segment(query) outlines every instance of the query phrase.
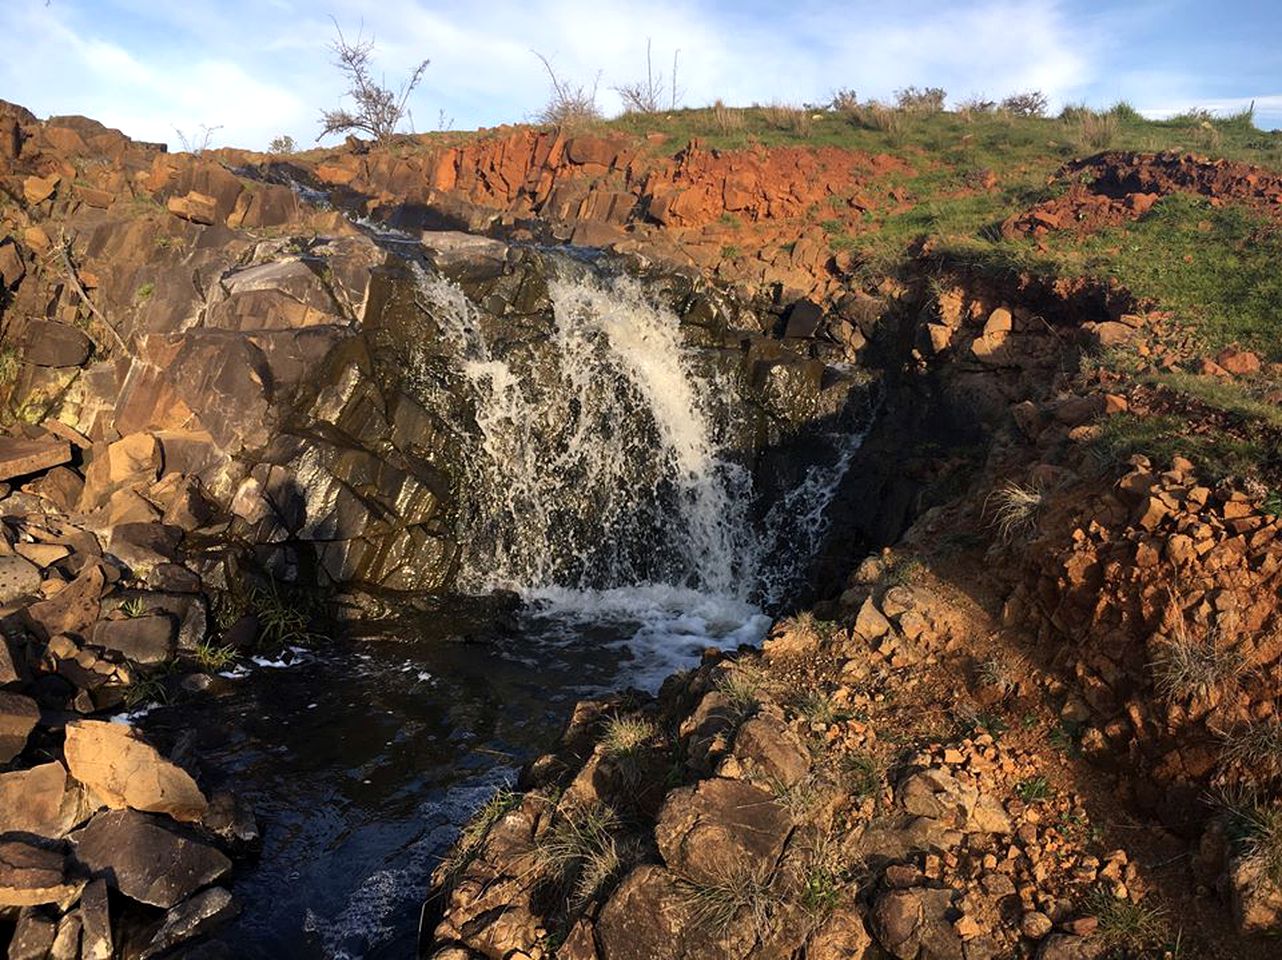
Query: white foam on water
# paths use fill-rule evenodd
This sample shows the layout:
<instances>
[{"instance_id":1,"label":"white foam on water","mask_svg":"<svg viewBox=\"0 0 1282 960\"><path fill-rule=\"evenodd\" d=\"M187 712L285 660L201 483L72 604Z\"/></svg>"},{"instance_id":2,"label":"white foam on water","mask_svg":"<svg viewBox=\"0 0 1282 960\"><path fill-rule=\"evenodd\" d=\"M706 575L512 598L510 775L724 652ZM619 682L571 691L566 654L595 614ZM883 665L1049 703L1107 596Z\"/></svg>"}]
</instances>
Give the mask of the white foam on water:
<instances>
[{"instance_id":1,"label":"white foam on water","mask_svg":"<svg viewBox=\"0 0 1282 960\"><path fill-rule=\"evenodd\" d=\"M530 611L528 615L551 628L540 632L542 642L554 642L558 635L565 644L574 642L583 628L611 625L619 637L602 645L627 651L628 656L621 657L612 688L634 687L654 694L670 674L696 665L705 649L733 650L744 644L755 645L764 637L771 621L757 606L739 599L663 584L648 584L602 590L584 590L553 587L528 590L522 593Z\"/></svg>"}]
</instances>

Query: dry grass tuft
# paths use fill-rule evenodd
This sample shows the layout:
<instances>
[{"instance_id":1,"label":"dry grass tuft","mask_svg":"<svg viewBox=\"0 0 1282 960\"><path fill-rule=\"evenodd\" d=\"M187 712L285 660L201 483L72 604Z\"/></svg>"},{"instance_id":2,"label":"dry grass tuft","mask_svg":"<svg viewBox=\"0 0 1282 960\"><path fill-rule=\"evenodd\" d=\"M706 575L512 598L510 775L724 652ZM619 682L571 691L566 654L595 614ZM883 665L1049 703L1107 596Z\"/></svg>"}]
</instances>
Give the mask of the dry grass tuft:
<instances>
[{"instance_id":1,"label":"dry grass tuft","mask_svg":"<svg viewBox=\"0 0 1282 960\"><path fill-rule=\"evenodd\" d=\"M727 107L722 100L718 98L712 108L714 122L719 132L723 133L735 132L743 129L745 125L744 112L741 108L735 108Z\"/></svg>"},{"instance_id":2,"label":"dry grass tuft","mask_svg":"<svg viewBox=\"0 0 1282 960\"><path fill-rule=\"evenodd\" d=\"M647 748L659 731L656 726L650 719L639 716L622 717L614 716L606 720L600 742L605 756L617 759L632 758Z\"/></svg>"},{"instance_id":3,"label":"dry grass tuft","mask_svg":"<svg viewBox=\"0 0 1282 960\"><path fill-rule=\"evenodd\" d=\"M549 830L537 843L535 852L538 863L548 876L567 892L567 898L572 907L577 908L593 900L636 859L636 846L620 841L621 821L613 810L600 803L570 811Z\"/></svg>"},{"instance_id":4,"label":"dry grass tuft","mask_svg":"<svg viewBox=\"0 0 1282 960\"><path fill-rule=\"evenodd\" d=\"M1099 151L1109 148L1117 137L1120 125L1117 113L1100 114L1086 109L1079 117L1075 140L1080 150Z\"/></svg>"},{"instance_id":5,"label":"dry grass tuft","mask_svg":"<svg viewBox=\"0 0 1282 960\"><path fill-rule=\"evenodd\" d=\"M1267 721L1252 724L1224 735L1221 757L1222 763L1229 765L1237 765L1250 780L1259 783L1273 782L1282 779L1282 723L1275 721Z\"/></svg>"},{"instance_id":6,"label":"dry grass tuft","mask_svg":"<svg viewBox=\"0 0 1282 960\"><path fill-rule=\"evenodd\" d=\"M1044 502L1044 493L1038 484L1024 486L1008 480L985 498L984 513L991 515L1000 540L1005 545L1017 539L1028 539L1035 532L1039 513Z\"/></svg>"},{"instance_id":7,"label":"dry grass tuft","mask_svg":"<svg viewBox=\"0 0 1282 960\"><path fill-rule=\"evenodd\" d=\"M1216 632L1213 628L1205 638L1195 638L1190 636L1181 615L1173 631L1160 645L1160 651L1150 664L1157 693L1169 700L1178 700L1196 696L1206 697L1216 690L1240 680L1248 671L1248 665L1241 651L1235 647L1218 648L1215 642Z\"/></svg>"},{"instance_id":8,"label":"dry grass tuft","mask_svg":"<svg viewBox=\"0 0 1282 960\"><path fill-rule=\"evenodd\" d=\"M682 886L688 895L692 910L692 922L720 933L727 931L733 926L746 926L759 939L769 930L771 916L780 902L779 895L772 890L768 879L744 864L729 870L724 877L710 883L683 881Z\"/></svg>"}]
</instances>

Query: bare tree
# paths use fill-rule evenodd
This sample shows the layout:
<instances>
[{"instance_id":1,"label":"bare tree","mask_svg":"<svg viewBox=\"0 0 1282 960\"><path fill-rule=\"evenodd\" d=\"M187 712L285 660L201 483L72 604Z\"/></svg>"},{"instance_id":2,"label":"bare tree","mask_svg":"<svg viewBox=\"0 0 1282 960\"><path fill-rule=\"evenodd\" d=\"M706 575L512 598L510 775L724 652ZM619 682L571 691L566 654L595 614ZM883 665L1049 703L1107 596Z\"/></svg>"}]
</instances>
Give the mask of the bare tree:
<instances>
[{"instance_id":1,"label":"bare tree","mask_svg":"<svg viewBox=\"0 0 1282 960\"><path fill-rule=\"evenodd\" d=\"M664 109L665 79L663 73L654 71L652 63L652 41L647 37L647 73L644 81L617 86L613 88L621 97L627 112L656 113ZM670 99L667 109L675 110L679 95L677 80L679 49L674 51L671 81Z\"/></svg>"},{"instance_id":2,"label":"bare tree","mask_svg":"<svg viewBox=\"0 0 1282 960\"><path fill-rule=\"evenodd\" d=\"M375 47L374 36L364 37L362 28L353 41L348 41L335 19L336 37L329 47L335 58L333 62L348 83L347 95L354 103L354 110L343 107L321 111L322 129L317 141L331 134L363 132L369 134L379 141L386 141L395 134L402 120L408 116L407 102L410 96L420 83L430 61L423 59L395 90L384 85L384 81L375 81L372 72L372 57Z\"/></svg>"},{"instance_id":3,"label":"bare tree","mask_svg":"<svg viewBox=\"0 0 1282 960\"><path fill-rule=\"evenodd\" d=\"M198 156L202 154L208 149L214 133L222 129L222 125L211 126L201 123L198 133L193 132L190 136L180 128L174 127L185 152Z\"/></svg>"},{"instance_id":4,"label":"bare tree","mask_svg":"<svg viewBox=\"0 0 1282 960\"><path fill-rule=\"evenodd\" d=\"M590 89L583 85L575 85L558 77L547 58L537 51L532 51L541 62L549 76L552 86L552 92L548 102L537 116L539 123L570 127L598 121L603 116L595 100L600 79L599 71Z\"/></svg>"}]
</instances>

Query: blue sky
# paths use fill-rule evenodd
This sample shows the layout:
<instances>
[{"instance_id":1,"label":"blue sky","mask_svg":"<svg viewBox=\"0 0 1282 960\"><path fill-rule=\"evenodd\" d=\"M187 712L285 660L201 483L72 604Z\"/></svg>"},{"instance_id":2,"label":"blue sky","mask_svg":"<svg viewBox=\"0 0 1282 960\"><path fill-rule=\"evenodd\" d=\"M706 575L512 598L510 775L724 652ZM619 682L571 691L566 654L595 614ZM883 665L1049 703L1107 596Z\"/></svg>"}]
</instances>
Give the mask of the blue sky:
<instances>
[{"instance_id":1,"label":"blue sky","mask_svg":"<svg viewBox=\"0 0 1282 960\"><path fill-rule=\"evenodd\" d=\"M1016 90L1042 89L1056 107L1077 101L1103 107L1123 98L1154 116L1195 107L1233 111L1255 100L1259 126L1282 127L1282 2L1275 0L1132 2L1041 0L770 2L763 0L380 0L4 0L0 5L0 97L25 105L41 116L72 112L92 116L137 138L178 143L175 127L194 135L202 125L216 127L213 143L262 148L273 135L288 134L307 146L316 138L319 108L334 105L343 90L325 51L336 19L352 32L361 24L377 38L379 63L391 81L422 57L433 61L411 106L417 130L437 129L443 120L460 129L529 119L546 98L547 81L531 49L545 53L563 76L588 82L601 70L600 101L608 112L619 107L612 86L643 77L646 39L653 38L656 62L666 69L678 46L683 103L823 102L836 87L854 88L861 98L887 97L906 84L943 86L954 100L978 93L994 99Z\"/></svg>"}]
</instances>

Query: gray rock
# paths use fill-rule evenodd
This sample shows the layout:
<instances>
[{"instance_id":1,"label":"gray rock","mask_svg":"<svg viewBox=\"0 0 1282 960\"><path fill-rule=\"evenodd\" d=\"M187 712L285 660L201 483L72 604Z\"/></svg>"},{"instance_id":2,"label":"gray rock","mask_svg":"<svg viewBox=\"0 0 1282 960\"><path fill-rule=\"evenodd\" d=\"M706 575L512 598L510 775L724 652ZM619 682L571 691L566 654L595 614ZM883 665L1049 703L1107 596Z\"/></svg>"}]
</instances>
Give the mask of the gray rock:
<instances>
[{"instance_id":1,"label":"gray rock","mask_svg":"<svg viewBox=\"0 0 1282 960\"><path fill-rule=\"evenodd\" d=\"M176 628L174 622L168 615L152 615L116 620L103 620L94 625L91 640L93 644L118 653L136 663L147 665L162 663L174 656Z\"/></svg>"},{"instance_id":2,"label":"gray rock","mask_svg":"<svg viewBox=\"0 0 1282 960\"><path fill-rule=\"evenodd\" d=\"M45 912L26 907L19 914L12 939L8 949L8 960L45 960L54 942L57 931L57 922Z\"/></svg>"},{"instance_id":3,"label":"gray rock","mask_svg":"<svg viewBox=\"0 0 1282 960\"><path fill-rule=\"evenodd\" d=\"M131 899L168 909L173 907L201 888L218 880L231 869L231 861L217 849L169 825L165 820L130 810L114 810L98 814L85 828L72 834L76 859L94 876L105 878L112 886Z\"/></svg>"},{"instance_id":4,"label":"gray rock","mask_svg":"<svg viewBox=\"0 0 1282 960\"><path fill-rule=\"evenodd\" d=\"M81 960L111 960L114 954L114 943L112 933L107 886L106 880L98 879L92 881L85 887L81 897L79 908L82 923Z\"/></svg>"},{"instance_id":5,"label":"gray rock","mask_svg":"<svg viewBox=\"0 0 1282 960\"><path fill-rule=\"evenodd\" d=\"M40 587L41 579L39 569L28 560L16 554L0 555L0 604L10 603L20 598L37 593Z\"/></svg>"},{"instance_id":6,"label":"gray rock","mask_svg":"<svg viewBox=\"0 0 1282 960\"><path fill-rule=\"evenodd\" d=\"M163 923L141 955L140 960L147 960L165 953L180 944L207 934L237 913L239 908L228 891L219 886L202 891L170 910Z\"/></svg>"}]
</instances>

